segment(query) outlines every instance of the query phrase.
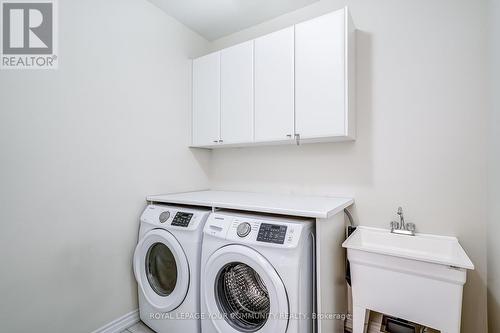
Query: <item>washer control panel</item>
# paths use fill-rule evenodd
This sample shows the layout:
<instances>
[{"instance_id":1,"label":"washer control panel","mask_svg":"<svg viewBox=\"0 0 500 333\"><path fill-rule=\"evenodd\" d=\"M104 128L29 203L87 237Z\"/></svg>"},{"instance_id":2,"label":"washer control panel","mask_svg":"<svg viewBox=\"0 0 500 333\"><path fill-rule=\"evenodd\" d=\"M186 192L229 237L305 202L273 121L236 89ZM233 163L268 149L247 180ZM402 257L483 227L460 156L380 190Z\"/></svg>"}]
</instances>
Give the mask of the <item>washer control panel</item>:
<instances>
[{"instance_id":1,"label":"washer control panel","mask_svg":"<svg viewBox=\"0 0 500 333\"><path fill-rule=\"evenodd\" d=\"M284 244L287 230L287 225L280 225L264 223L261 223L258 233L257 237L257 241L264 242L279 244Z\"/></svg>"},{"instance_id":2,"label":"washer control panel","mask_svg":"<svg viewBox=\"0 0 500 333\"><path fill-rule=\"evenodd\" d=\"M288 248L293 248L298 246L300 240L305 234L311 230L312 220L302 219L296 219L283 217L267 216L260 216L242 213L237 215L226 214L217 212L211 214L205 225L204 231L205 235L218 238L225 239L232 242L258 246Z\"/></svg>"}]
</instances>

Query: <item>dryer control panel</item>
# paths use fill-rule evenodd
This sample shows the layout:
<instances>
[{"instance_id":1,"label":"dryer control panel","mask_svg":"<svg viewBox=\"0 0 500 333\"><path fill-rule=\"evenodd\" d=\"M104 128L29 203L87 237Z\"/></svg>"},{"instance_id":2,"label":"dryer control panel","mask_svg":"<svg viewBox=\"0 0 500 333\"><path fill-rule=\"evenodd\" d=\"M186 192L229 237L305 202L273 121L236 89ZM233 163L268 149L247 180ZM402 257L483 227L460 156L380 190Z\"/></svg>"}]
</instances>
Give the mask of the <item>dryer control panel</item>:
<instances>
[{"instance_id":1,"label":"dryer control panel","mask_svg":"<svg viewBox=\"0 0 500 333\"><path fill-rule=\"evenodd\" d=\"M230 215L222 213L212 213L208 219L204 229L204 233L215 237L234 241L238 243L261 246L293 248L297 246L302 234L313 227L313 222L310 220L297 220L289 218L277 217L265 217L246 215Z\"/></svg>"},{"instance_id":2,"label":"dryer control panel","mask_svg":"<svg viewBox=\"0 0 500 333\"><path fill-rule=\"evenodd\" d=\"M153 204L147 206L141 216L141 221L150 224L166 229L170 228L175 229L194 230L198 228L198 226L204 222L211 210L192 209L192 208Z\"/></svg>"}]
</instances>

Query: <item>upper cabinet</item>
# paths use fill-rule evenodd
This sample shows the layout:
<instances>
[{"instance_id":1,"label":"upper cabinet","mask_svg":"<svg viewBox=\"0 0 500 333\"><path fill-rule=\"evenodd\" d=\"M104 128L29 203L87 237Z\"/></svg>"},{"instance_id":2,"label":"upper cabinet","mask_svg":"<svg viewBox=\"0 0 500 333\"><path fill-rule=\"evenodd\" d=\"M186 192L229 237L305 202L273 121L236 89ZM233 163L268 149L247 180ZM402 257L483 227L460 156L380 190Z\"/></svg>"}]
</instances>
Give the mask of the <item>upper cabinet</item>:
<instances>
[{"instance_id":1,"label":"upper cabinet","mask_svg":"<svg viewBox=\"0 0 500 333\"><path fill-rule=\"evenodd\" d=\"M345 11L338 11L295 25L295 102L296 133L301 139L325 137L348 137L353 135L349 130L348 85L349 78L348 67L349 57L345 55L348 47L346 42L349 38L347 25L348 19Z\"/></svg>"},{"instance_id":2,"label":"upper cabinet","mask_svg":"<svg viewBox=\"0 0 500 333\"><path fill-rule=\"evenodd\" d=\"M255 141L260 142L287 140L291 139L294 133L294 28L290 27L285 29L259 38L255 40Z\"/></svg>"},{"instance_id":3,"label":"upper cabinet","mask_svg":"<svg viewBox=\"0 0 500 333\"><path fill-rule=\"evenodd\" d=\"M253 40L225 49L221 51L221 137L222 143L229 144L253 142L254 89L253 46Z\"/></svg>"},{"instance_id":4,"label":"upper cabinet","mask_svg":"<svg viewBox=\"0 0 500 333\"><path fill-rule=\"evenodd\" d=\"M235 46L193 60L193 146L208 148L262 144L300 143L355 140L354 82L355 76L354 28L347 9L345 8Z\"/></svg>"},{"instance_id":5,"label":"upper cabinet","mask_svg":"<svg viewBox=\"0 0 500 333\"><path fill-rule=\"evenodd\" d=\"M217 144L220 139L220 53L216 52L200 58L193 60L192 107L192 140L193 146L208 146Z\"/></svg>"}]
</instances>

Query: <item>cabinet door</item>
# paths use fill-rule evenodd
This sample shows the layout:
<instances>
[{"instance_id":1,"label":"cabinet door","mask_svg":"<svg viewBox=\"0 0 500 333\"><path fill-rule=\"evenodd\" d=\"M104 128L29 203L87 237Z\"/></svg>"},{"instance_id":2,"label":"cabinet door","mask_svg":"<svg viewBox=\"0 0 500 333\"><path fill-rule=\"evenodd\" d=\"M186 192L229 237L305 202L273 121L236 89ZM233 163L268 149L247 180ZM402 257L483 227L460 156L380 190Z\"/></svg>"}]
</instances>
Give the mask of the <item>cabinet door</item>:
<instances>
[{"instance_id":1,"label":"cabinet door","mask_svg":"<svg viewBox=\"0 0 500 333\"><path fill-rule=\"evenodd\" d=\"M240 143L253 142L253 119L254 107L253 103L254 99L253 82L253 40L225 49L221 51L221 138L224 143Z\"/></svg>"},{"instance_id":2,"label":"cabinet door","mask_svg":"<svg viewBox=\"0 0 500 333\"><path fill-rule=\"evenodd\" d=\"M220 134L220 53L218 52L193 60L193 82L192 129L193 146L201 146L212 145L219 140Z\"/></svg>"},{"instance_id":3,"label":"cabinet door","mask_svg":"<svg viewBox=\"0 0 500 333\"><path fill-rule=\"evenodd\" d=\"M285 140L293 136L294 128L294 28L291 27L286 29L264 36L255 40L255 141L268 141Z\"/></svg>"},{"instance_id":4,"label":"cabinet door","mask_svg":"<svg viewBox=\"0 0 500 333\"><path fill-rule=\"evenodd\" d=\"M305 138L311 137L342 136L346 135L345 80L345 10L341 10L295 25L295 109L296 133Z\"/></svg>"}]
</instances>

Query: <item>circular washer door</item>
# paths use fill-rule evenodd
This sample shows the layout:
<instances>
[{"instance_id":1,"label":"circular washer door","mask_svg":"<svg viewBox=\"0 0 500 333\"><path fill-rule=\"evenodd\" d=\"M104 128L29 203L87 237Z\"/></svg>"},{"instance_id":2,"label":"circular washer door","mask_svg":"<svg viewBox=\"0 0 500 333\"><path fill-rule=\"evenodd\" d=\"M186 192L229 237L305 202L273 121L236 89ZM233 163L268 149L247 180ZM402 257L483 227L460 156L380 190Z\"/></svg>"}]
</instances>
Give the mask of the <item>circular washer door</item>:
<instances>
[{"instance_id":1,"label":"circular washer door","mask_svg":"<svg viewBox=\"0 0 500 333\"><path fill-rule=\"evenodd\" d=\"M154 229L146 234L139 242L134 253L134 274L138 284L149 304L161 311L168 312L173 310L179 306L185 298L188 291L189 283L189 268L186 256L181 246L177 240L172 234L165 230L159 229Z\"/></svg>"},{"instance_id":2,"label":"circular washer door","mask_svg":"<svg viewBox=\"0 0 500 333\"><path fill-rule=\"evenodd\" d=\"M230 333L248 332L271 333L285 333L288 325L289 306L286 291L282 281L275 269L260 253L248 247L240 245L229 245L218 250L211 255L205 266L205 292L203 297L211 319L219 332Z\"/></svg>"}]
</instances>

